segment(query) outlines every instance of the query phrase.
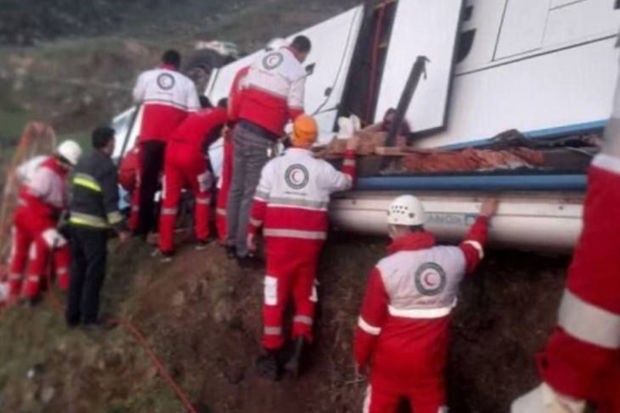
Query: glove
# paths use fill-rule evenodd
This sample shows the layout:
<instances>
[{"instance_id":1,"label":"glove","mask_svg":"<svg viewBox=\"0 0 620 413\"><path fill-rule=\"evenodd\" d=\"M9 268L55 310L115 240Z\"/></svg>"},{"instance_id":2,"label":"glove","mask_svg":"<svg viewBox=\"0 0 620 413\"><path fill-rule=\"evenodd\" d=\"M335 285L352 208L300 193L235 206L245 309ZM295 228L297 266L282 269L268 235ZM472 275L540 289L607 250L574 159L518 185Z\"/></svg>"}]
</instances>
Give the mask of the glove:
<instances>
[{"instance_id":1,"label":"glove","mask_svg":"<svg viewBox=\"0 0 620 413\"><path fill-rule=\"evenodd\" d=\"M543 382L541 385L528 393L515 400L511 406L511 413L583 413L585 409L585 401L571 398L557 393L549 386Z\"/></svg>"}]
</instances>

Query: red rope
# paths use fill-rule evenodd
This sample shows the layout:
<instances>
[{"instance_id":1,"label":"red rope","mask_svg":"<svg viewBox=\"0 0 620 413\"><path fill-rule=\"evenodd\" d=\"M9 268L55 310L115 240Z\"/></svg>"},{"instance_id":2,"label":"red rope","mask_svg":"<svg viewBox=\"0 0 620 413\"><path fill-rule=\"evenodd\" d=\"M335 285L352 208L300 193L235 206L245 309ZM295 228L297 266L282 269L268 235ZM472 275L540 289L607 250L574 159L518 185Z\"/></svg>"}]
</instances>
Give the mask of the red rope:
<instances>
[{"instance_id":1,"label":"red rope","mask_svg":"<svg viewBox=\"0 0 620 413\"><path fill-rule=\"evenodd\" d=\"M135 338L139 345L143 348L150 360L166 383L174 392L189 413L198 413L192 404L187 394L176 382L172 377L162 362L157 356L143 333L130 321L113 317L105 320L113 325L122 325L126 331ZM47 271L47 277L48 287L50 294L53 307L57 310L62 313L64 309L56 293L52 287L51 271Z\"/></svg>"}]
</instances>

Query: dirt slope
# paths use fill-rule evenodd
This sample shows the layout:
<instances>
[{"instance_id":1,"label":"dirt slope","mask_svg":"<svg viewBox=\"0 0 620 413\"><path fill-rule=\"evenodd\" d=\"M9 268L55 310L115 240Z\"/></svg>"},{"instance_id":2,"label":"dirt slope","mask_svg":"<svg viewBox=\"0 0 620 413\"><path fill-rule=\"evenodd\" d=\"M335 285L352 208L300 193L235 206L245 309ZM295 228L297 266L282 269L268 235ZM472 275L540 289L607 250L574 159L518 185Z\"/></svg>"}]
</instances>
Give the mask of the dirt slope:
<instances>
[{"instance_id":1,"label":"dirt slope","mask_svg":"<svg viewBox=\"0 0 620 413\"><path fill-rule=\"evenodd\" d=\"M206 252L197 252L186 246L171 265L161 265L148 258L149 249L136 242L119 250L111 262L112 270L106 285L106 308L131 318L142 328L167 366L204 412L267 413L291 412L308 413L359 412L365 385L353 381L351 348L353 332L366 276L373 263L383 254L383 241L334 236L326 249L319 272L321 284L316 346L310 352L308 372L297 381L286 379L279 383L271 383L256 377L252 366L259 347L262 273L240 270L227 260L219 247L211 246ZM11 309L0 320L0 411L23 412L172 412L183 410L133 341L120 329L95 337L63 327L60 316L44 305L36 310ZM492 251L476 276L465 283L453 324L453 343L448 374L451 412L506 412L510 399L535 383L534 353L541 348L551 328L562 285L566 259ZM27 371L35 365L38 372L33 379L27 379Z\"/></svg>"}]
</instances>

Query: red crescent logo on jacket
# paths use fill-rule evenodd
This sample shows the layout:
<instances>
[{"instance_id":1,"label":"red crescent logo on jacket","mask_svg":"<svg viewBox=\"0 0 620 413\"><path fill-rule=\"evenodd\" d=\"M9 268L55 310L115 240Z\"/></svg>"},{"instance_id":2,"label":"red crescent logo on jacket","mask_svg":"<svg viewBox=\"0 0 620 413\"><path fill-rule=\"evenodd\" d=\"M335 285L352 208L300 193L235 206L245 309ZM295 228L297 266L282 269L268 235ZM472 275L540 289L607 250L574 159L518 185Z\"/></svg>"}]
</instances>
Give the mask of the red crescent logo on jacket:
<instances>
[{"instance_id":1,"label":"red crescent logo on jacket","mask_svg":"<svg viewBox=\"0 0 620 413\"><path fill-rule=\"evenodd\" d=\"M303 188L308 184L309 178L309 173L306 167L300 164L293 164L286 169L285 174L285 180L288 186L295 190L299 190Z\"/></svg>"},{"instance_id":2,"label":"red crescent logo on jacket","mask_svg":"<svg viewBox=\"0 0 620 413\"><path fill-rule=\"evenodd\" d=\"M429 262L421 265L416 272L415 277L415 283L417 288L423 295L430 296L434 296L440 294L444 289L446 285L446 274L443 268L439 265L433 262Z\"/></svg>"},{"instance_id":3,"label":"red crescent logo on jacket","mask_svg":"<svg viewBox=\"0 0 620 413\"><path fill-rule=\"evenodd\" d=\"M175 84L175 80L173 76L171 74L165 73L161 73L157 78L157 83L160 88L164 90L169 90L173 88Z\"/></svg>"},{"instance_id":4,"label":"red crescent logo on jacket","mask_svg":"<svg viewBox=\"0 0 620 413\"><path fill-rule=\"evenodd\" d=\"M263 59L263 65L266 69L271 70L277 68L283 62L284 58L284 56L279 52L274 52L266 55Z\"/></svg>"}]
</instances>

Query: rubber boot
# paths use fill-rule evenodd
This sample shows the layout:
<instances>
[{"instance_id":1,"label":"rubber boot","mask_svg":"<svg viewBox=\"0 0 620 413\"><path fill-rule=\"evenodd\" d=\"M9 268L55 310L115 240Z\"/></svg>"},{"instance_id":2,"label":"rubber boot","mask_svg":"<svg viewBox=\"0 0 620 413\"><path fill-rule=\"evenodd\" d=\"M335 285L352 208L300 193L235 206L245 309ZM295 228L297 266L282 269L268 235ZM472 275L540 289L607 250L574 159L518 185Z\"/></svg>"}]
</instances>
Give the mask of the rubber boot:
<instances>
[{"instance_id":1,"label":"rubber boot","mask_svg":"<svg viewBox=\"0 0 620 413\"><path fill-rule=\"evenodd\" d=\"M291 357L285 365L285 370L291 374L296 379L299 375L301 366L303 349L305 344L304 338L300 336L295 339L293 353Z\"/></svg>"},{"instance_id":2,"label":"rubber boot","mask_svg":"<svg viewBox=\"0 0 620 413\"><path fill-rule=\"evenodd\" d=\"M257 358L256 363L256 371L258 375L269 380L275 381L279 381L282 375L282 371L281 366L279 360L279 350L265 350L265 352Z\"/></svg>"}]
</instances>

